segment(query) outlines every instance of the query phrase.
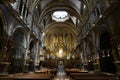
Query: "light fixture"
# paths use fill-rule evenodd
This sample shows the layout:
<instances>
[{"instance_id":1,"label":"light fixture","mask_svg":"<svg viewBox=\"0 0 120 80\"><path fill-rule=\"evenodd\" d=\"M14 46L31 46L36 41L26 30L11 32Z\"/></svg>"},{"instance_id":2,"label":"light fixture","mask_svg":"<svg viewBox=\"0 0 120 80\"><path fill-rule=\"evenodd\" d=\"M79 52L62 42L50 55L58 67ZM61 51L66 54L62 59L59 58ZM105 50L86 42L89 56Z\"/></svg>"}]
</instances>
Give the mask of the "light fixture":
<instances>
[{"instance_id":1,"label":"light fixture","mask_svg":"<svg viewBox=\"0 0 120 80\"><path fill-rule=\"evenodd\" d=\"M67 55L66 59L68 59L66 60L70 59L70 55Z\"/></svg>"},{"instance_id":2,"label":"light fixture","mask_svg":"<svg viewBox=\"0 0 120 80\"><path fill-rule=\"evenodd\" d=\"M23 16L20 16L21 19L23 19Z\"/></svg>"},{"instance_id":3,"label":"light fixture","mask_svg":"<svg viewBox=\"0 0 120 80\"><path fill-rule=\"evenodd\" d=\"M103 53L103 56L101 57L105 57L105 56L104 49L102 53Z\"/></svg>"},{"instance_id":4,"label":"light fixture","mask_svg":"<svg viewBox=\"0 0 120 80\"><path fill-rule=\"evenodd\" d=\"M59 48L59 52L57 53L59 53L59 57L62 57L63 51L62 47L60 50Z\"/></svg>"},{"instance_id":5,"label":"light fixture","mask_svg":"<svg viewBox=\"0 0 120 80\"><path fill-rule=\"evenodd\" d=\"M75 59L75 55L72 55L72 58Z\"/></svg>"},{"instance_id":6,"label":"light fixture","mask_svg":"<svg viewBox=\"0 0 120 80\"><path fill-rule=\"evenodd\" d=\"M101 18L102 17L102 13L99 17Z\"/></svg>"},{"instance_id":7,"label":"light fixture","mask_svg":"<svg viewBox=\"0 0 120 80\"><path fill-rule=\"evenodd\" d=\"M83 7L85 10L86 6L86 5L84 5Z\"/></svg>"},{"instance_id":8,"label":"light fixture","mask_svg":"<svg viewBox=\"0 0 120 80\"><path fill-rule=\"evenodd\" d=\"M110 57L110 52L109 54L110 49L108 49L107 52L107 57Z\"/></svg>"},{"instance_id":9,"label":"light fixture","mask_svg":"<svg viewBox=\"0 0 120 80\"><path fill-rule=\"evenodd\" d=\"M48 53L46 58L49 59L50 57L50 55Z\"/></svg>"},{"instance_id":10,"label":"light fixture","mask_svg":"<svg viewBox=\"0 0 120 80\"><path fill-rule=\"evenodd\" d=\"M95 26L94 22L93 24L93 28Z\"/></svg>"}]
</instances>

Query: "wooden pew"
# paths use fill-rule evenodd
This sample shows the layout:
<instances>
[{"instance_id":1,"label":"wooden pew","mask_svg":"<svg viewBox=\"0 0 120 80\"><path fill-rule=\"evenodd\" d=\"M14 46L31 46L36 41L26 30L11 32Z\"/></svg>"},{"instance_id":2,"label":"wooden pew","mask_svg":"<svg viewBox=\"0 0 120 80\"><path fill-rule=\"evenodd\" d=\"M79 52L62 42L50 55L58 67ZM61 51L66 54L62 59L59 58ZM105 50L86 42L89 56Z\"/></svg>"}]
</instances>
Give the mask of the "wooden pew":
<instances>
[{"instance_id":1,"label":"wooden pew","mask_svg":"<svg viewBox=\"0 0 120 80\"><path fill-rule=\"evenodd\" d=\"M57 71L56 69L49 69L47 70L38 70L34 72L40 74L42 73L47 74L52 74L56 75Z\"/></svg>"},{"instance_id":2,"label":"wooden pew","mask_svg":"<svg viewBox=\"0 0 120 80\"><path fill-rule=\"evenodd\" d=\"M68 76L70 73L88 73L88 71L82 71L79 69L67 69L65 70Z\"/></svg>"},{"instance_id":3,"label":"wooden pew","mask_svg":"<svg viewBox=\"0 0 120 80\"><path fill-rule=\"evenodd\" d=\"M116 76L112 74L107 75L109 74L97 73L70 73L70 76L75 80L116 80Z\"/></svg>"},{"instance_id":4,"label":"wooden pew","mask_svg":"<svg viewBox=\"0 0 120 80\"><path fill-rule=\"evenodd\" d=\"M34 74L22 73L24 74L16 75L18 74L12 75L11 75L4 77L0 77L0 80L52 80L54 76L53 74L41 74L43 73L39 74Z\"/></svg>"}]
</instances>

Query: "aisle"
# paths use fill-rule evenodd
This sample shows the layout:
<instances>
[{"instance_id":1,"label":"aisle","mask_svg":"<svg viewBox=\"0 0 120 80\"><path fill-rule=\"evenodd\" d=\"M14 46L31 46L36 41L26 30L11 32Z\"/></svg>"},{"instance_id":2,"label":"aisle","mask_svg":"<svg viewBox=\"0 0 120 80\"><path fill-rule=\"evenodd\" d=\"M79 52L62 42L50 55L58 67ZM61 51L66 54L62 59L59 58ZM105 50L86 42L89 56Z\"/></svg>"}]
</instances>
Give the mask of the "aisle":
<instances>
[{"instance_id":1,"label":"aisle","mask_svg":"<svg viewBox=\"0 0 120 80\"><path fill-rule=\"evenodd\" d=\"M58 66L58 71L56 75L53 79L54 80L72 80L72 78L66 74L62 60Z\"/></svg>"},{"instance_id":2,"label":"aisle","mask_svg":"<svg viewBox=\"0 0 120 80\"><path fill-rule=\"evenodd\" d=\"M67 73L64 71L60 71L58 72L57 73L57 74L54 78L53 80L71 80L73 79L69 76L65 74Z\"/></svg>"}]
</instances>

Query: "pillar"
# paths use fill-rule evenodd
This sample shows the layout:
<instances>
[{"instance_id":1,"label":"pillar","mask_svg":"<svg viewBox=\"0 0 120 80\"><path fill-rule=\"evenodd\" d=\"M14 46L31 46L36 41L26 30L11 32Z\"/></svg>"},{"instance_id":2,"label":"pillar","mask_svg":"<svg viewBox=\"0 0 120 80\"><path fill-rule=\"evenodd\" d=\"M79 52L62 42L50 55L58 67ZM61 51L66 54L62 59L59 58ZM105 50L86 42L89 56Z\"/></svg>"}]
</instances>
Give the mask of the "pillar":
<instances>
[{"instance_id":1,"label":"pillar","mask_svg":"<svg viewBox=\"0 0 120 80\"><path fill-rule=\"evenodd\" d=\"M99 58L99 53L97 51L97 45L96 47L97 43L96 45L95 33L93 32L92 33L93 46L93 59L95 70L96 71L100 71L100 67Z\"/></svg>"},{"instance_id":2,"label":"pillar","mask_svg":"<svg viewBox=\"0 0 120 80\"><path fill-rule=\"evenodd\" d=\"M83 65L86 69L87 67L87 63L88 65L87 60L87 55L86 50L87 46L86 48L86 42L84 40L83 45L83 54L84 58L83 62L84 60Z\"/></svg>"},{"instance_id":3,"label":"pillar","mask_svg":"<svg viewBox=\"0 0 120 80\"><path fill-rule=\"evenodd\" d=\"M30 53L29 48L30 39L30 35L31 34L27 33L26 45L26 49L25 58L23 59L25 59L24 63L24 67L23 71L26 72L28 72L28 68L29 64L28 65L29 61L29 57L28 54Z\"/></svg>"}]
</instances>

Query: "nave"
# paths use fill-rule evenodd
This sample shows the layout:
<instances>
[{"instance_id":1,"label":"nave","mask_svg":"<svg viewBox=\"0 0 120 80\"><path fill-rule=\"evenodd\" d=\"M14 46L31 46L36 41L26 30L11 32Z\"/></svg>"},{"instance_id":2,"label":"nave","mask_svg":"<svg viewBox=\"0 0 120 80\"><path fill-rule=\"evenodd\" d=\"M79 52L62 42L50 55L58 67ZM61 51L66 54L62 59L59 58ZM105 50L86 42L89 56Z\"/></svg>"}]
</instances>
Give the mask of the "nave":
<instances>
[{"instance_id":1,"label":"nave","mask_svg":"<svg viewBox=\"0 0 120 80\"><path fill-rule=\"evenodd\" d=\"M41 80L45 79L56 80L71 80L69 79L78 80L120 80L120 0L0 0L0 80L2 79L6 80L7 79L15 80L22 79L22 80L27 79L32 79L32 80L36 79Z\"/></svg>"}]
</instances>

